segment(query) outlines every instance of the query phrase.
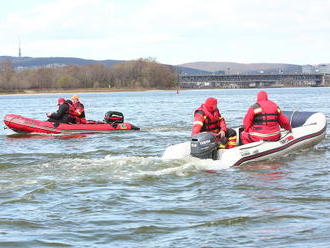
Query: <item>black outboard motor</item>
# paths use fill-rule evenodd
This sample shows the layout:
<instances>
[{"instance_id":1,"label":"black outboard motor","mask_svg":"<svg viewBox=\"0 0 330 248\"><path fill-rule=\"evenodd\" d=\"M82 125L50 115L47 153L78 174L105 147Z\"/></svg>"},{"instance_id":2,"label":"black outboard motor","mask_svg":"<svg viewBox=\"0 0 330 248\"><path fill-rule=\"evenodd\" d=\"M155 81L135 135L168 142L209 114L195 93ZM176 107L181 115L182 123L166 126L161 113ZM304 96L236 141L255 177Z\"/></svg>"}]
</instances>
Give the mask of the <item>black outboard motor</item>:
<instances>
[{"instance_id":1,"label":"black outboard motor","mask_svg":"<svg viewBox=\"0 0 330 248\"><path fill-rule=\"evenodd\" d=\"M123 123L124 121L124 116L121 112L113 111L109 111L105 114L104 121L107 123L112 124Z\"/></svg>"},{"instance_id":2,"label":"black outboard motor","mask_svg":"<svg viewBox=\"0 0 330 248\"><path fill-rule=\"evenodd\" d=\"M217 152L218 144L216 141L217 137L215 134L208 132L204 132L196 134L192 137L191 142L191 156L196 157L202 159L211 159L216 160L218 156L217 157Z\"/></svg>"}]
</instances>

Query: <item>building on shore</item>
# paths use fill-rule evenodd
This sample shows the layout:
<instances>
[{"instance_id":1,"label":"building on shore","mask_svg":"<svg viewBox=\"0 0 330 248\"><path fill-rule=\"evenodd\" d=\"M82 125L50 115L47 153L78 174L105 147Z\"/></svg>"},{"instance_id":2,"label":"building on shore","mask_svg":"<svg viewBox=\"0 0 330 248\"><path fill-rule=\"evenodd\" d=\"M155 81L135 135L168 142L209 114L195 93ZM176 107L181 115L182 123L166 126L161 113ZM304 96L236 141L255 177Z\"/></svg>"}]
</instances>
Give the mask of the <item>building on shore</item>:
<instances>
[{"instance_id":1,"label":"building on shore","mask_svg":"<svg viewBox=\"0 0 330 248\"><path fill-rule=\"evenodd\" d=\"M303 65L302 68L302 73L311 74L315 73L326 74L330 74L330 64L325 64L313 65L307 64L309 65Z\"/></svg>"},{"instance_id":2,"label":"building on shore","mask_svg":"<svg viewBox=\"0 0 330 248\"><path fill-rule=\"evenodd\" d=\"M321 64L319 65L318 65L316 70L318 73L325 74L330 74L330 64Z\"/></svg>"},{"instance_id":3,"label":"building on shore","mask_svg":"<svg viewBox=\"0 0 330 248\"><path fill-rule=\"evenodd\" d=\"M302 68L302 73L305 73L310 74L315 73L315 66L309 64L307 65L303 65Z\"/></svg>"}]
</instances>

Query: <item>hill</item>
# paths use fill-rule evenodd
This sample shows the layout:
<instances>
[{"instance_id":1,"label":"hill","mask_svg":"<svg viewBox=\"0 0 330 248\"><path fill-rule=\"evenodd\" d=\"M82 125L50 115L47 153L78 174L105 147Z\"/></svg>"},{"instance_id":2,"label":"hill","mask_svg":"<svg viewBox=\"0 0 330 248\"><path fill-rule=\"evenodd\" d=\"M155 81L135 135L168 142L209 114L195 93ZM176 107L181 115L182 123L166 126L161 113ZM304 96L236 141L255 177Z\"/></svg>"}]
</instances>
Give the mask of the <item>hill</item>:
<instances>
[{"instance_id":1,"label":"hill","mask_svg":"<svg viewBox=\"0 0 330 248\"><path fill-rule=\"evenodd\" d=\"M209 73L218 74L225 74L225 71L218 71L212 72L204 70L193 68L182 66L173 66L175 67L177 72L180 74L211 74Z\"/></svg>"},{"instance_id":2,"label":"hill","mask_svg":"<svg viewBox=\"0 0 330 248\"><path fill-rule=\"evenodd\" d=\"M304 70L302 65L278 63L248 63L222 62L192 62L178 65L170 65L180 74L235 74L239 73L244 74L267 73L271 74L284 73L300 73ZM22 57L0 56L0 62L8 60L11 62L14 68L19 69L43 67L55 66L78 65L82 65L103 64L110 67L119 63L125 62L125 60L95 60L70 57ZM313 70L319 69L320 72L324 66L330 67L328 64L310 66L315 67Z\"/></svg>"},{"instance_id":3,"label":"hill","mask_svg":"<svg viewBox=\"0 0 330 248\"><path fill-rule=\"evenodd\" d=\"M99 64L103 64L110 67L118 63L126 62L123 60L94 60L78 58L70 57L24 57L0 56L0 62L9 60L12 64L14 68L19 69L33 68L42 67L56 66L77 65L86 65ZM206 74L211 72L182 66L174 66L176 71L182 74Z\"/></svg>"},{"instance_id":4,"label":"hill","mask_svg":"<svg viewBox=\"0 0 330 248\"><path fill-rule=\"evenodd\" d=\"M177 65L180 66L185 67L212 72L219 71L224 71L227 73L232 74L241 73L246 74L261 73L259 72L268 73L280 73L278 72L285 73L299 73L303 70L301 65L290 64L270 63L254 63L246 64L242 63L226 62L194 62L192 63L188 63Z\"/></svg>"},{"instance_id":5,"label":"hill","mask_svg":"<svg viewBox=\"0 0 330 248\"><path fill-rule=\"evenodd\" d=\"M114 64L123 62L125 61L119 60L93 60L77 58L69 57L41 57L37 58L29 57L16 57L4 56L0 56L0 62L5 60L9 60L12 64L14 68L28 68L32 67L53 66L76 65L88 65L100 63L109 66L115 65Z\"/></svg>"}]
</instances>

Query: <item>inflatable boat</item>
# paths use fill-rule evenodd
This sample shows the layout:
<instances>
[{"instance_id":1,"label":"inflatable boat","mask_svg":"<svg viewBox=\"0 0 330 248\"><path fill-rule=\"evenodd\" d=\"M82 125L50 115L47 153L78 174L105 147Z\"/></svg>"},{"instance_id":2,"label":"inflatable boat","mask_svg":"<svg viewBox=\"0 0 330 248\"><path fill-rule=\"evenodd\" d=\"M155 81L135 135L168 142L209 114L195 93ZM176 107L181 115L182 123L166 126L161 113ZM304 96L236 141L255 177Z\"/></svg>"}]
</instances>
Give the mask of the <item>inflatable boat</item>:
<instances>
[{"instance_id":1,"label":"inflatable boat","mask_svg":"<svg viewBox=\"0 0 330 248\"><path fill-rule=\"evenodd\" d=\"M162 156L163 159L184 159L190 157L196 157L202 159L207 159L220 160L221 165L228 167L240 166L253 161L259 161L283 156L293 151L313 146L320 142L326 135L327 120L324 114L316 112L283 111L290 121L292 128L292 133L281 129L281 138L277 141L260 141L243 145L242 146L238 134L236 141L236 147L231 149L218 149L218 144L215 143L214 134L210 133L201 133L193 136L190 141L184 143L168 146ZM233 129L240 134L243 128L238 127Z\"/></svg>"},{"instance_id":2,"label":"inflatable boat","mask_svg":"<svg viewBox=\"0 0 330 248\"><path fill-rule=\"evenodd\" d=\"M87 121L87 123L82 124L76 124L42 121L33 119L14 114L9 114L4 117L4 122L7 127L16 132L21 133L31 133L54 134L85 134L106 133L110 133L116 131L138 130L141 129L129 123L124 122L124 115L120 112L110 111L106 113L104 121Z\"/></svg>"}]
</instances>

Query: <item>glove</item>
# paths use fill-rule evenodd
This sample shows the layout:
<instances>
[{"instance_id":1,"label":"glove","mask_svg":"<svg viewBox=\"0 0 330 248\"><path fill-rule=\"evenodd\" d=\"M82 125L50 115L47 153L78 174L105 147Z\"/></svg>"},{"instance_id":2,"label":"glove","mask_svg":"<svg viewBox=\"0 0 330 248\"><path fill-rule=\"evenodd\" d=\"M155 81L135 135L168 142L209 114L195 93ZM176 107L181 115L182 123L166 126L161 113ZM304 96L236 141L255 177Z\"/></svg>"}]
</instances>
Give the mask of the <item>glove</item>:
<instances>
[{"instance_id":1,"label":"glove","mask_svg":"<svg viewBox=\"0 0 330 248\"><path fill-rule=\"evenodd\" d=\"M219 133L220 137L221 138L225 137L225 133L222 129Z\"/></svg>"},{"instance_id":2,"label":"glove","mask_svg":"<svg viewBox=\"0 0 330 248\"><path fill-rule=\"evenodd\" d=\"M224 136L220 138L220 142L222 145L226 145L228 140L225 136Z\"/></svg>"}]
</instances>

